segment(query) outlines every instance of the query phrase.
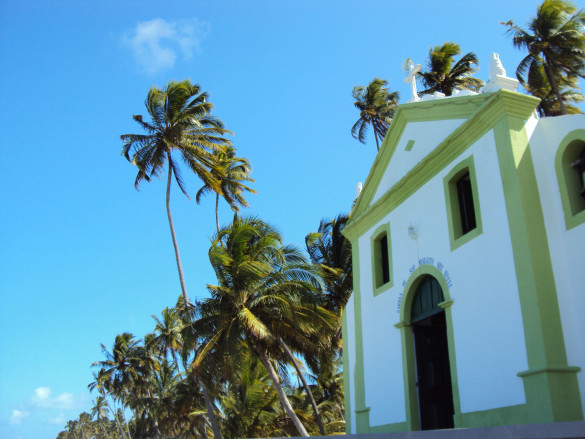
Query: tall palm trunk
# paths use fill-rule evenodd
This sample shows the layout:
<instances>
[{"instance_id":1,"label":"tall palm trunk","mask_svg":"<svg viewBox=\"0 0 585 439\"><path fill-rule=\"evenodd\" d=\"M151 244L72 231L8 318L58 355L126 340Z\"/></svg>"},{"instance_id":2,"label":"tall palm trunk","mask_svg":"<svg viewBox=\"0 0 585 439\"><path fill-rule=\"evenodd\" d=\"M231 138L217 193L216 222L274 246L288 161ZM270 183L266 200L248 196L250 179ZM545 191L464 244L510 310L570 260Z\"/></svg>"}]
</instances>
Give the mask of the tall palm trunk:
<instances>
[{"instance_id":1,"label":"tall palm trunk","mask_svg":"<svg viewBox=\"0 0 585 439\"><path fill-rule=\"evenodd\" d=\"M203 394L205 404L207 413L207 421L211 426L215 439L222 439L222 438L218 422L213 409L213 404L209 396L208 389L198 376L194 373L194 382L200 387ZM184 358L182 363L185 374L187 377L189 376ZM173 355L177 369L179 370L177 361L176 356L173 351ZM205 431L205 439L207 439L207 434Z\"/></svg>"},{"instance_id":2,"label":"tall palm trunk","mask_svg":"<svg viewBox=\"0 0 585 439\"><path fill-rule=\"evenodd\" d=\"M177 266L179 275L183 298L186 306L189 304L189 300L185 283L183 273L180 256L173 223L170 207L170 191L172 175L171 159L170 152L168 152L169 167L166 194L166 206L169 223L176 259Z\"/></svg>"},{"instance_id":3,"label":"tall palm trunk","mask_svg":"<svg viewBox=\"0 0 585 439\"><path fill-rule=\"evenodd\" d=\"M126 428L126 431L128 438L131 438L131 435L129 429L129 425L125 417L124 411L122 410L121 412L123 421Z\"/></svg>"},{"instance_id":4,"label":"tall palm trunk","mask_svg":"<svg viewBox=\"0 0 585 439\"><path fill-rule=\"evenodd\" d=\"M283 389L278 376L267 356L264 346L260 343L256 341L255 346L261 360L267 371L273 383L275 389L281 402L284 411L291 419L299 433L303 437L309 437L309 435L294 411Z\"/></svg>"},{"instance_id":5,"label":"tall palm trunk","mask_svg":"<svg viewBox=\"0 0 585 439\"><path fill-rule=\"evenodd\" d=\"M545 62L545 73L547 77L549 84L551 87L553 92L556 96L558 101L561 108L561 115L567 115L566 109L555 78L554 79L554 74L552 70L552 67L548 58L546 54L544 54Z\"/></svg>"},{"instance_id":6,"label":"tall palm trunk","mask_svg":"<svg viewBox=\"0 0 585 439\"><path fill-rule=\"evenodd\" d=\"M196 374L194 379L196 384L201 388L203 394L204 400L206 407L208 418L210 422L215 439L222 439L220 429L213 409L213 405L208 392L207 388ZM172 355L178 372L180 373L179 365L175 354L172 350ZM185 365L183 364L185 371L186 376L187 372Z\"/></svg>"},{"instance_id":7,"label":"tall palm trunk","mask_svg":"<svg viewBox=\"0 0 585 439\"><path fill-rule=\"evenodd\" d=\"M379 149L379 142L377 132L373 123L372 122L372 127L374 131L374 134L376 142L377 147L377 151L379 151L380 147Z\"/></svg>"},{"instance_id":8,"label":"tall palm trunk","mask_svg":"<svg viewBox=\"0 0 585 439\"><path fill-rule=\"evenodd\" d=\"M168 154L169 167L166 194L166 208L175 252L177 265L183 297L186 308L190 302L188 297L185 283L183 273L179 251L170 209L170 188L172 176L172 168L170 165L171 160L170 151L166 154ZM218 425L213 412L213 407L209 398L207 389L203 383L197 378L196 379L197 383L201 386L209 418L211 422L215 439L221 439L221 436Z\"/></svg>"},{"instance_id":9,"label":"tall palm trunk","mask_svg":"<svg viewBox=\"0 0 585 439\"><path fill-rule=\"evenodd\" d=\"M116 414L113 410L107 398L106 397L105 391L102 387L101 392L101 393L111 413L112 414L121 434L122 439L126 439L126 436L123 430L118 418ZM131 439L129 435L127 439Z\"/></svg>"},{"instance_id":10,"label":"tall palm trunk","mask_svg":"<svg viewBox=\"0 0 585 439\"><path fill-rule=\"evenodd\" d=\"M315 414L315 418L319 428L321 436L326 436L326 434L318 408L312 392L302 372L299 367L295 357L286 344L282 339L283 338L278 337L278 341L281 346L289 358L298 375L309 398Z\"/></svg>"},{"instance_id":11,"label":"tall palm trunk","mask_svg":"<svg viewBox=\"0 0 585 439\"><path fill-rule=\"evenodd\" d=\"M215 209L216 223L218 234L220 230L220 229L218 213L219 198L219 194L216 193L216 202Z\"/></svg>"},{"instance_id":12,"label":"tall palm trunk","mask_svg":"<svg viewBox=\"0 0 585 439\"><path fill-rule=\"evenodd\" d=\"M195 383L200 387L203 394L205 404L209 422L210 422L212 430L214 434L214 439L222 439L220 429L215 416L213 408L213 404L209 395L208 389L195 372L194 377Z\"/></svg>"}]
</instances>

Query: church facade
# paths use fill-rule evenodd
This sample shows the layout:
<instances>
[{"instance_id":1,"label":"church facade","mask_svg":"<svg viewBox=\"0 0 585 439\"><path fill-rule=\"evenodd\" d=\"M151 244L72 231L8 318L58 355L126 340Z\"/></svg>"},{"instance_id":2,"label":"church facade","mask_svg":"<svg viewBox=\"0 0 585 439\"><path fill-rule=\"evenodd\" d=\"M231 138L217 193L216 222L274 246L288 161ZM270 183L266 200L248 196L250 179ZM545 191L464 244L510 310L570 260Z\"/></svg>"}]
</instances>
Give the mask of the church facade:
<instances>
[{"instance_id":1,"label":"church facade","mask_svg":"<svg viewBox=\"0 0 585 439\"><path fill-rule=\"evenodd\" d=\"M482 93L463 92L451 97L437 97L400 105L344 231L352 245L355 289L343 315L343 347L346 423L347 433L366 433L576 421L584 419L585 387L585 198L584 186L585 152L585 114L539 119L534 112L539 100L513 91L517 85L504 75L493 74Z\"/></svg>"}]
</instances>

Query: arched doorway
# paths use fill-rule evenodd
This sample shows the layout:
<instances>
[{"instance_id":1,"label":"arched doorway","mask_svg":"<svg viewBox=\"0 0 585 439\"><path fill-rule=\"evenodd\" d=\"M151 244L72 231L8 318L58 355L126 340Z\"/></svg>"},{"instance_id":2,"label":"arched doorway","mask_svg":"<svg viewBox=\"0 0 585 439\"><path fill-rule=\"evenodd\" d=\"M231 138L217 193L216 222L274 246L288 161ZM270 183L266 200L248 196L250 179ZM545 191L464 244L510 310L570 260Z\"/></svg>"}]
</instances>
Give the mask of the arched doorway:
<instances>
[{"instance_id":1,"label":"arched doorway","mask_svg":"<svg viewBox=\"0 0 585 439\"><path fill-rule=\"evenodd\" d=\"M410 322L413 332L415 351L415 362L420 426L421 430L454 428L453 415L454 411L445 312L439 305L444 299L443 293L437 279L427 274L420 282L418 286L412 301Z\"/></svg>"}]
</instances>

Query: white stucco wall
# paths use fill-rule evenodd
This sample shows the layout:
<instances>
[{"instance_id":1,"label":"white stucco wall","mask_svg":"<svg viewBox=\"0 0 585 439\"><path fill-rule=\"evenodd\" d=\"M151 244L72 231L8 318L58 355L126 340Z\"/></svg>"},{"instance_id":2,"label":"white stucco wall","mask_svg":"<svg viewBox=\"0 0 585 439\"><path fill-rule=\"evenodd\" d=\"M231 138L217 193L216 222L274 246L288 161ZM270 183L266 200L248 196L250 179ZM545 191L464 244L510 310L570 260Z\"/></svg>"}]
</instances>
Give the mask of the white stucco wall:
<instances>
[{"instance_id":1,"label":"white stucco wall","mask_svg":"<svg viewBox=\"0 0 585 439\"><path fill-rule=\"evenodd\" d=\"M464 413L525 403L523 382L516 374L527 369L523 327L502 185L494 143L493 133L489 132L462 155L359 239L360 265L360 281L364 350L366 407L370 407L370 425L374 426L405 421L403 367L400 330L392 326L400 320L397 308L403 282L408 280L411 267L417 266L420 258L431 257L435 266L440 261L452 282L450 293L453 300L452 311L460 403ZM483 233L454 251L450 251L443 178L456 165L470 155L474 157L483 227ZM370 237L379 225L390 221L394 287L378 296L373 297L370 243ZM437 141L436 122L427 122L424 127L420 123L408 125L396 151L403 151L406 141L417 136L412 153L417 154L417 147L433 149L442 139ZM388 171L381 185L388 189L393 179L397 181L401 176ZM416 227L419 238L414 242L407 233L410 223ZM448 121L450 133L460 121ZM385 190L379 189L380 197ZM441 135L449 134L446 129ZM388 169L394 169L392 162Z\"/></svg>"},{"instance_id":2,"label":"white stucco wall","mask_svg":"<svg viewBox=\"0 0 585 439\"><path fill-rule=\"evenodd\" d=\"M585 402L585 273L585 223L567 231L564 217L555 165L556 152L566 135L572 131L585 128L585 114L540 119L530 139L530 144L544 216L560 311L568 363L571 366L579 366L582 371L577 374L582 402Z\"/></svg>"},{"instance_id":3,"label":"white stucco wall","mask_svg":"<svg viewBox=\"0 0 585 439\"><path fill-rule=\"evenodd\" d=\"M455 119L450 120L419 122L414 122L408 123L398 143L393 156L383 176L376 192L373 198L373 202L377 201L390 188L403 177L418 163L425 157L449 135L465 121L465 119ZM414 141L414 145L411 151L404 151L410 139Z\"/></svg>"},{"instance_id":4,"label":"white stucco wall","mask_svg":"<svg viewBox=\"0 0 585 439\"><path fill-rule=\"evenodd\" d=\"M404 391L401 352L401 343L400 332L392 326L398 321L390 311L396 307L396 292L383 294L373 297L373 283L371 267L370 234L359 239L360 263L360 287L362 302L362 325L363 337L366 407L370 407L370 425L379 425L390 423L404 422L406 417L404 402Z\"/></svg>"}]
</instances>

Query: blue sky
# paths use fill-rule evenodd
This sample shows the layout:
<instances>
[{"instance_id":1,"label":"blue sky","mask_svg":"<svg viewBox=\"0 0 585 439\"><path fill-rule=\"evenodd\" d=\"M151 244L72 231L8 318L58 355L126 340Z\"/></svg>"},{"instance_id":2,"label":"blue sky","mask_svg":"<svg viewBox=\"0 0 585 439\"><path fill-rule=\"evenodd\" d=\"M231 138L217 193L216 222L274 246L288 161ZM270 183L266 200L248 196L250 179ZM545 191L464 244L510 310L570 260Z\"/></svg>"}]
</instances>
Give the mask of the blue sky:
<instances>
[{"instance_id":1,"label":"blue sky","mask_svg":"<svg viewBox=\"0 0 585 439\"><path fill-rule=\"evenodd\" d=\"M180 289L164 205L164 180L143 184L139 193L134 188L135 169L121 156L120 134L141 132L131 114L145 114L144 101L150 85L164 86L169 80L189 78L209 91L215 112L233 132L238 154L252 161L258 194L247 196L251 207L246 213L257 215L278 227L287 241L302 246L306 234L317 229L320 220L350 209L357 181L364 181L377 152L373 138L364 146L351 137L350 130L358 115L350 95L354 85L365 85L376 76L389 80L391 90L400 90L402 103L410 98L401 65L407 56L424 65L430 46L449 41L460 43L463 53L475 51L481 63L477 77L487 80L490 53L497 52L511 77L521 57L499 23L512 18L522 26L536 10L537 1L381 1L201 1L20 1L0 2L0 77L3 88L0 110L1 145L0 202L0 437L36 439L55 437L67 421L90 407L91 362L101 360L100 342L110 347L116 334L128 331L140 337L154 328L152 315L175 303ZM214 230L213 197L197 205L174 189L171 204L190 297L206 296L205 284L216 282L206 254ZM193 176L185 177L192 196L201 185ZM220 220L229 221L232 213L222 205Z\"/></svg>"}]
</instances>

